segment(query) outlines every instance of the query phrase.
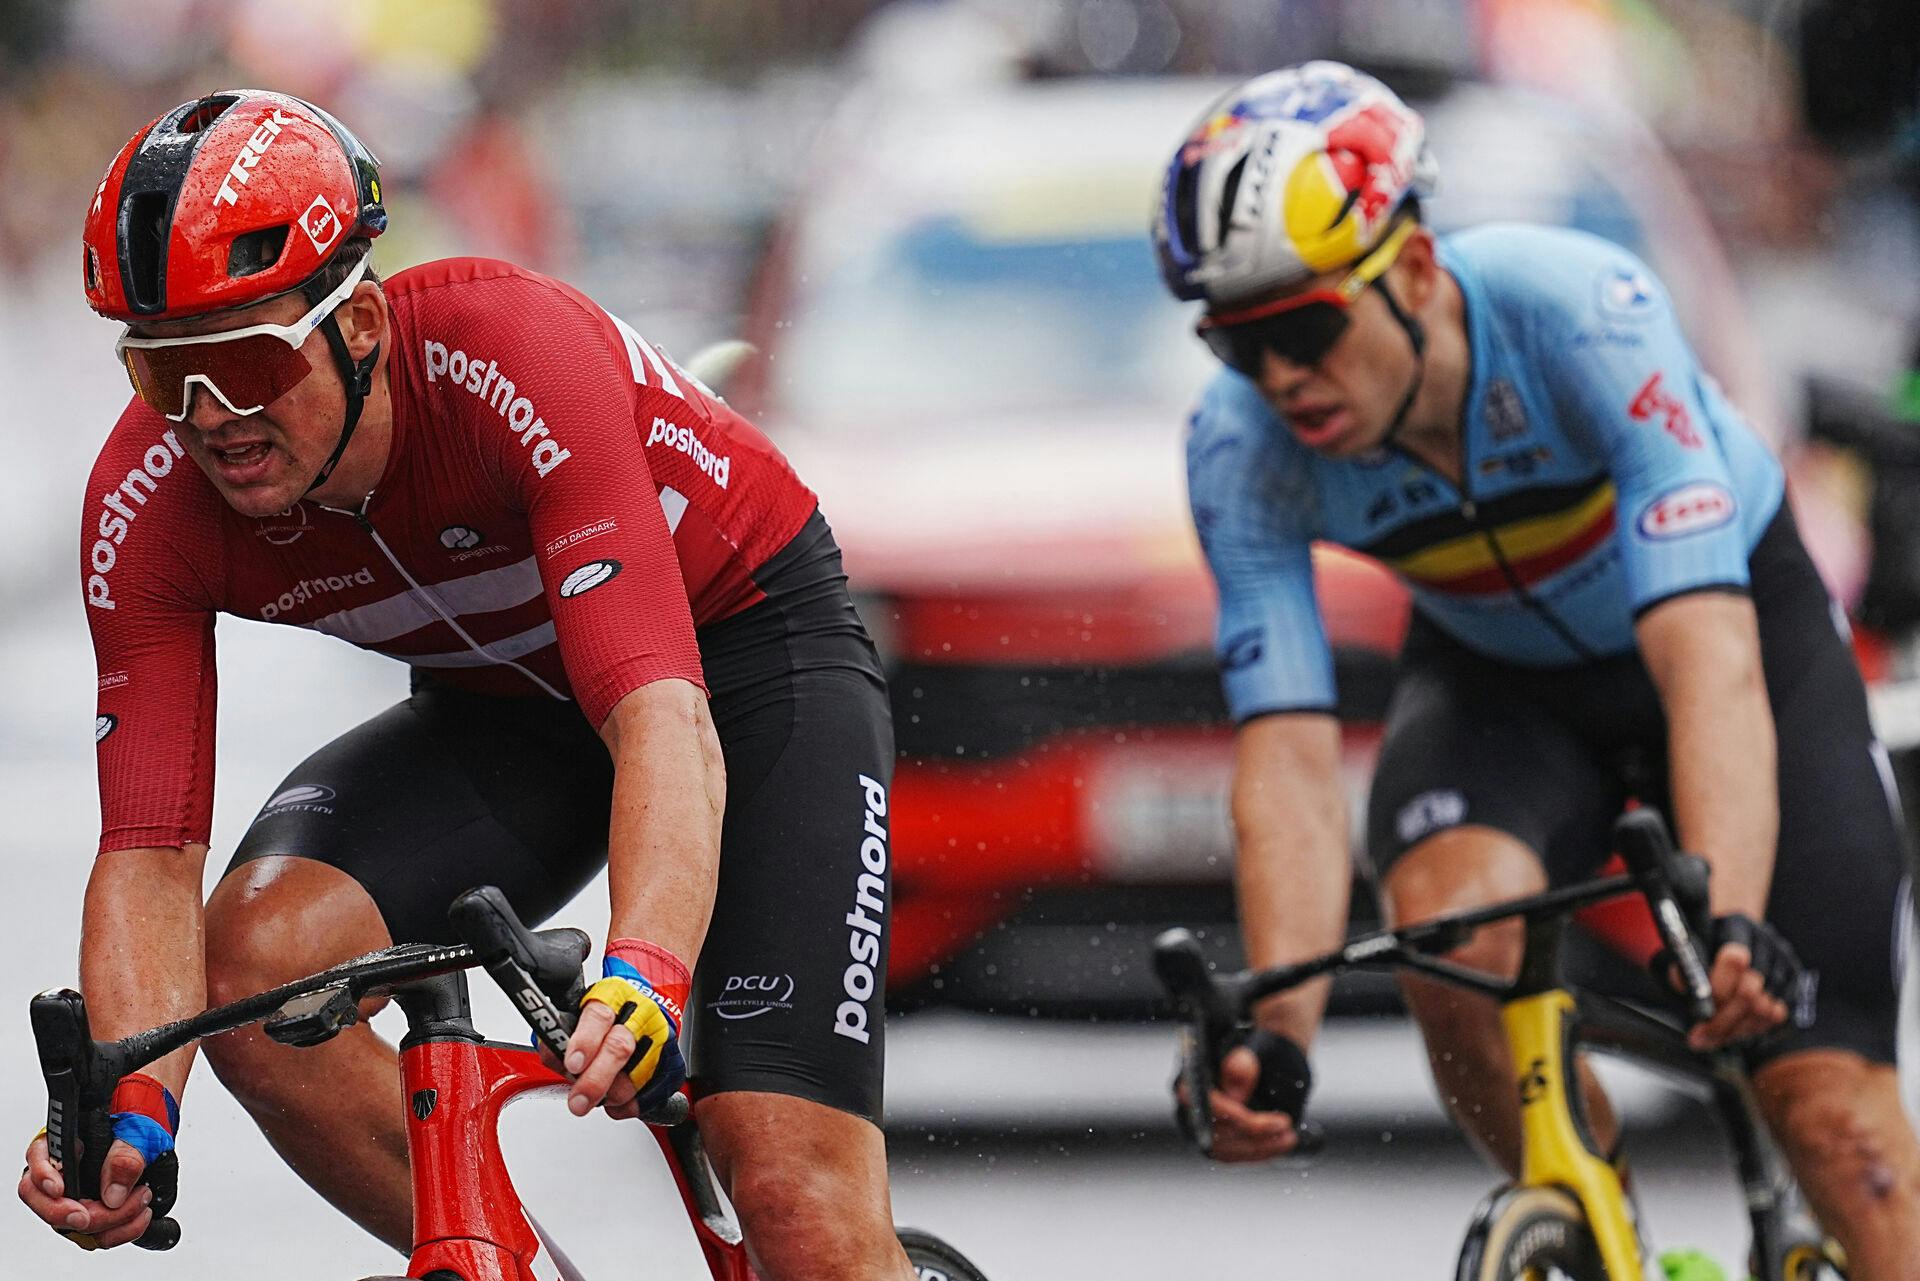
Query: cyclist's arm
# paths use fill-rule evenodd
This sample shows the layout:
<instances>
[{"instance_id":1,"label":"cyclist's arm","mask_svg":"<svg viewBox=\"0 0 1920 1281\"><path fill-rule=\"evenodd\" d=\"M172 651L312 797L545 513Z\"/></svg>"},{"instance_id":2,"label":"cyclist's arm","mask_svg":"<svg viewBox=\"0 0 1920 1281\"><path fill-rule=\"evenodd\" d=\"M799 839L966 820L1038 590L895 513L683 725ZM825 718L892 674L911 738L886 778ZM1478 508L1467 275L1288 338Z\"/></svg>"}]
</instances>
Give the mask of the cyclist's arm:
<instances>
[{"instance_id":1,"label":"cyclist's arm","mask_svg":"<svg viewBox=\"0 0 1920 1281\"><path fill-rule=\"evenodd\" d=\"M1340 781L1340 735L1336 718L1319 712L1260 716L1242 725L1237 733L1231 809L1237 844L1236 883L1243 937L1250 965L1264 967L1301 960L1339 945L1346 918L1351 875L1348 863L1348 818ZM1330 983L1319 979L1269 999L1258 1012L1261 1025L1310 1046L1325 1009Z\"/></svg>"},{"instance_id":2,"label":"cyclist's arm","mask_svg":"<svg viewBox=\"0 0 1920 1281\"><path fill-rule=\"evenodd\" d=\"M1775 727L1767 697L1753 605L1745 596L1698 592L1670 599L1643 613L1636 627L1636 638L1667 715L1674 820L1684 847L1705 856L1713 867L1709 894L1714 915L1742 913L1756 920L1764 919L1778 830Z\"/></svg>"},{"instance_id":3,"label":"cyclist's arm","mask_svg":"<svg viewBox=\"0 0 1920 1281\"><path fill-rule=\"evenodd\" d=\"M609 836L609 873L613 913L608 938L646 938L674 953L692 966L703 943L716 892L721 824L725 798L724 763L704 692L686 681L666 679L643 686L621 698L600 728L616 768Z\"/></svg>"},{"instance_id":4,"label":"cyclist's arm","mask_svg":"<svg viewBox=\"0 0 1920 1281\"><path fill-rule=\"evenodd\" d=\"M1748 559L1753 533L1779 499L1778 467L1761 461L1727 406L1704 390L1704 377L1657 279L1623 250L1594 243L1554 266L1565 278L1540 304L1549 310L1529 329L1564 418L1604 461L1616 487L1617 541L1638 643L1667 711L1674 817L1681 842L1714 862L1713 910L1761 916L1769 884L1777 820L1771 713L1767 704L1748 589ZM1595 310L1594 298L1632 295L1608 317ZM1570 334L1600 339L1574 343L1561 341Z\"/></svg>"},{"instance_id":5,"label":"cyclist's arm","mask_svg":"<svg viewBox=\"0 0 1920 1281\"><path fill-rule=\"evenodd\" d=\"M1337 944L1344 923L1349 878L1346 812L1339 773L1339 741L1331 658L1315 598L1310 548L1317 499L1309 478L1280 442L1284 432L1246 381L1225 373L1210 387L1193 419L1187 450L1192 514L1221 600L1216 645L1229 712L1238 726L1231 809L1237 845L1236 885L1249 961L1259 966L1297 960ZM1276 998L1261 1013L1262 1022L1306 1045L1326 1002L1326 985L1318 982Z\"/></svg>"},{"instance_id":6,"label":"cyclist's arm","mask_svg":"<svg viewBox=\"0 0 1920 1281\"><path fill-rule=\"evenodd\" d=\"M136 521L126 521L113 503L91 500L82 529L82 582L98 670L96 738L103 832L82 905L80 976L93 1036L108 1041L206 1008L202 883L211 807L214 703L212 604L198 573L219 573L219 544L185 516L207 516L191 504L215 499L162 472ZM129 1239L143 1229L141 1199L128 1194L145 1165L135 1148L117 1141L110 1150L102 1177L103 1201L115 1211L89 1207L86 1229L107 1245ZM102 454L87 493L115 496L116 484L129 473L125 452L157 439L173 451L163 424L135 407ZM44 1145L36 1143L28 1166L38 1199L28 1203L54 1226L71 1227L64 1179L34 1165L45 1160ZM188 1047L142 1069L177 1099L182 1095L194 1054Z\"/></svg>"},{"instance_id":7,"label":"cyclist's arm","mask_svg":"<svg viewBox=\"0 0 1920 1281\"><path fill-rule=\"evenodd\" d=\"M202 886L207 845L195 842L183 848L144 848L112 851L96 858L86 891L82 916L81 981L94 1038L111 1041L169 1021L194 1015L207 1008ZM181 1097L195 1052L190 1045L141 1070Z\"/></svg>"},{"instance_id":8,"label":"cyclist's arm","mask_svg":"<svg viewBox=\"0 0 1920 1281\"><path fill-rule=\"evenodd\" d=\"M445 393L528 521L561 656L575 699L608 745L615 771L609 834L610 928L604 978L586 1004L567 1051L566 1069L577 1076L569 1103L578 1114L603 1101L630 1115L636 1088L671 1089L685 1072L675 1041L717 887L718 847L724 800L724 767L711 721L684 570L637 423L706 424L706 410L698 391L671 379L591 301L551 282L519 275L496 281L497 308L463 318L466 347L497 352L498 373L539 415L524 437L500 430L498 414L454 383ZM711 495L676 494L675 519ZM630 1070L627 1061L642 1036L650 1049ZM615 1026L616 1007L627 1010L629 1021Z\"/></svg>"}]
</instances>

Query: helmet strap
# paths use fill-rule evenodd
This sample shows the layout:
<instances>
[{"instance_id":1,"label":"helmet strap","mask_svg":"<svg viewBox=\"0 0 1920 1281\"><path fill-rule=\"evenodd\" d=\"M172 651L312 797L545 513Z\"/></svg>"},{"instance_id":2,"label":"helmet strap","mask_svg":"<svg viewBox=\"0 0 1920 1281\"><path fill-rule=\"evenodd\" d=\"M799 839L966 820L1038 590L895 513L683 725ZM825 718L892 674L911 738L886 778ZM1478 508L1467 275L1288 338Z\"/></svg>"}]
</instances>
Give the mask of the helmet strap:
<instances>
[{"instance_id":1,"label":"helmet strap","mask_svg":"<svg viewBox=\"0 0 1920 1281\"><path fill-rule=\"evenodd\" d=\"M1405 333L1416 361L1415 375L1382 439L1387 442L1392 441L1402 428L1423 383L1424 377L1425 332L1421 323L1402 308L1382 276L1369 283L1378 290L1390 311Z\"/></svg>"},{"instance_id":2,"label":"helmet strap","mask_svg":"<svg viewBox=\"0 0 1920 1281\"><path fill-rule=\"evenodd\" d=\"M303 493L303 498L325 483L344 453L355 431L367 398L371 393L373 372L380 353L380 345L376 343L367 356L357 362L353 360L334 316L330 314L320 322L319 328L325 337L343 381L346 399L345 416L338 440L329 457Z\"/></svg>"}]
</instances>

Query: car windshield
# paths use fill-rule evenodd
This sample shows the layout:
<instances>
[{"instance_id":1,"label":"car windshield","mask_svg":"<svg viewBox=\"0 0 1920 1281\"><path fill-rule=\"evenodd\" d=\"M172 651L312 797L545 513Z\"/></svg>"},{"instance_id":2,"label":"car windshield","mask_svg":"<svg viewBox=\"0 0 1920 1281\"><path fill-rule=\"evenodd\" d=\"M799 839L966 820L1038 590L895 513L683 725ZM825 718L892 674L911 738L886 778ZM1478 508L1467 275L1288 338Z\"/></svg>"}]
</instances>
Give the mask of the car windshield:
<instances>
[{"instance_id":1,"label":"car windshield","mask_svg":"<svg viewBox=\"0 0 1920 1281\"><path fill-rule=\"evenodd\" d=\"M951 216L923 219L876 243L870 252L845 260L799 296L777 367L777 393L786 415L809 425L870 424L876 416L936 423L1051 409L1126 406L1132 413L1178 413L1192 402L1213 363L1190 331L1191 315L1167 296L1155 270L1150 243L1143 234L1040 238L999 237Z\"/></svg>"}]
</instances>

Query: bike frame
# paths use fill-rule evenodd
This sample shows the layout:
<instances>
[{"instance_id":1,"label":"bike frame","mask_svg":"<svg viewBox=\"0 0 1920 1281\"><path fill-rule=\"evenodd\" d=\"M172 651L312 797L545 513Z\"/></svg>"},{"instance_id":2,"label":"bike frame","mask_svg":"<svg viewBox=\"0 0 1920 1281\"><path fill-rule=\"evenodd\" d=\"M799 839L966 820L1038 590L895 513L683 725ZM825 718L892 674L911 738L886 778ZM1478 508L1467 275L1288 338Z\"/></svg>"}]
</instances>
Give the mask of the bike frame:
<instances>
[{"instance_id":1,"label":"bike frame","mask_svg":"<svg viewBox=\"0 0 1920 1281\"><path fill-rule=\"evenodd\" d=\"M393 997L408 1019L409 1031L399 1048L403 1085L409 1105L408 1137L414 1204L414 1244L407 1275L422 1278L444 1269L477 1281L581 1281L579 1273L527 1213L513 1184L498 1139L499 1116L509 1104L536 1093L565 1091L567 1079L547 1066L530 1046L487 1041L473 1028L465 974L455 972L397 987ZM694 1124L690 1117L671 1125L648 1127L666 1159L714 1281L756 1281L739 1232L722 1207Z\"/></svg>"},{"instance_id":2,"label":"bike frame","mask_svg":"<svg viewBox=\"0 0 1920 1281\"><path fill-rule=\"evenodd\" d=\"M563 987L543 965L562 955L576 985L587 939L573 930L531 935L509 915L520 956L481 956L473 946L401 945L374 952L264 993L117 1041L92 1041L83 998L73 991L45 992L33 1001L34 1030L49 1094L49 1142L78 1196L98 1197L98 1162L113 1140L106 1110L113 1087L123 1076L192 1042L262 1021L269 1037L290 1045L318 1045L358 1021L361 1001L391 996L409 1022L400 1050L403 1086L409 1105L408 1135L414 1212L414 1241L408 1276L450 1273L468 1281L581 1281L580 1275L532 1221L515 1190L497 1139L498 1117L509 1103L536 1092L565 1090L567 1079L547 1066L533 1047L487 1041L473 1026L465 969L483 964L511 995L548 1047L562 1050L572 1020L547 987ZM684 1093L660 1110L674 1119L647 1125L667 1160L713 1281L756 1281L740 1232L724 1209ZM180 1237L176 1222L157 1220L139 1242L148 1249L171 1249Z\"/></svg>"},{"instance_id":3,"label":"bike frame","mask_svg":"<svg viewBox=\"0 0 1920 1281\"><path fill-rule=\"evenodd\" d=\"M1572 1066L1578 1049L1590 1048L1650 1065L1704 1093L1732 1148L1744 1193L1761 1277L1783 1276L1786 1263L1818 1250L1794 1183L1776 1147L1758 1125L1743 1055L1733 1048L1703 1053L1690 1048L1684 1029L1624 1002L1559 983L1559 961L1565 925L1579 910L1635 891L1643 895L1683 982L1690 1015L1697 1022L1714 1008L1696 940L1706 901L1705 864L1675 853L1657 816L1640 810L1621 819L1615 835L1632 871L1408 926L1360 935L1333 952L1293 965L1223 976L1209 974L1196 944L1184 931L1171 931L1156 944L1155 969L1191 1024L1182 1075L1187 1092L1187 1122L1205 1149L1211 1145L1211 1119L1201 1102L1211 1083L1203 1063L1217 1063L1234 1026L1262 999L1320 976L1348 970L1408 970L1497 999L1515 1070L1522 1125L1521 1187L1561 1187L1581 1203L1609 1276L1643 1277L1644 1261L1629 1202L1618 1173L1591 1136ZM1482 926L1517 918L1526 925L1520 971L1511 982L1442 959Z\"/></svg>"}]
</instances>

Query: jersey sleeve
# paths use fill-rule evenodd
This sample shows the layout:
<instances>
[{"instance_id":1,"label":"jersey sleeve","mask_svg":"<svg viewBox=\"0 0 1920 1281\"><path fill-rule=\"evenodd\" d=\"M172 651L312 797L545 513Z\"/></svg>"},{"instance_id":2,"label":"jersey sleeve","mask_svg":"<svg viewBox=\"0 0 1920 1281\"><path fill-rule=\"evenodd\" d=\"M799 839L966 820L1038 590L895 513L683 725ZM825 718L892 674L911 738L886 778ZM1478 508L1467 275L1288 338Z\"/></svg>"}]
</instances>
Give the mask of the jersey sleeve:
<instances>
[{"instance_id":1,"label":"jersey sleeve","mask_svg":"<svg viewBox=\"0 0 1920 1281\"><path fill-rule=\"evenodd\" d=\"M1290 711L1332 711L1337 703L1331 654L1315 595L1311 557L1313 491L1305 470L1288 467L1259 416L1267 412L1250 386L1230 384L1225 373L1209 389L1192 418L1187 445L1189 496L1194 523L1219 594L1216 653L1229 712L1236 725L1263 714Z\"/></svg>"},{"instance_id":2,"label":"jersey sleeve","mask_svg":"<svg viewBox=\"0 0 1920 1281\"><path fill-rule=\"evenodd\" d=\"M570 686L590 722L597 727L626 693L660 679L683 679L705 689L691 610L668 518L646 460L635 416L666 413L667 394L655 381L639 382L611 320L591 304L542 282L518 278L496 284L508 320L466 340L470 351L487 341L503 355L491 358L479 392L456 388L448 394L465 399L468 419L516 505L526 511L540 574ZM690 414L687 403L674 399L672 413L683 421Z\"/></svg>"},{"instance_id":3,"label":"jersey sleeve","mask_svg":"<svg viewBox=\"0 0 1920 1281\"><path fill-rule=\"evenodd\" d=\"M1748 583L1746 516L1717 421L1707 407L1703 371L1681 332L1668 297L1647 268L1624 250L1594 242L1596 247L1571 266L1585 271L1587 278L1562 290L1543 323L1535 326L1536 351L1564 417L1604 458L1616 489L1617 535L1630 603L1635 616L1674 596L1705 590L1745 590Z\"/></svg>"},{"instance_id":4,"label":"jersey sleeve","mask_svg":"<svg viewBox=\"0 0 1920 1281\"><path fill-rule=\"evenodd\" d=\"M207 508L208 494L166 475L175 468L194 469L156 426L152 449L126 448L117 431L91 475L83 507L80 575L97 668L96 748L101 815L99 852L148 847L178 847L209 841L212 811L215 728L214 596L207 589L207 574L219 574L218 512Z\"/></svg>"}]
</instances>

